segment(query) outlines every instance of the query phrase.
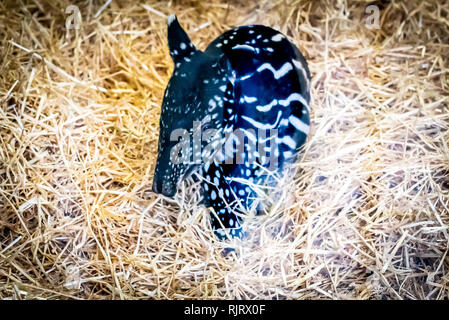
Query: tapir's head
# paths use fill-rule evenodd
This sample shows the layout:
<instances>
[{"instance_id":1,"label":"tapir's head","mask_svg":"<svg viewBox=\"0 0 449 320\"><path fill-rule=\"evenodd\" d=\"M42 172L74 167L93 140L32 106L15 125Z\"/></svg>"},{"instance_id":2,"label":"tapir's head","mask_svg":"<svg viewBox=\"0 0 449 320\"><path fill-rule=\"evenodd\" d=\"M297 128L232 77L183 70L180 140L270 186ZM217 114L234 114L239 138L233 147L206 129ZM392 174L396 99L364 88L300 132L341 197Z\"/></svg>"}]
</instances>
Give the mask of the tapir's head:
<instances>
[{"instance_id":1,"label":"tapir's head","mask_svg":"<svg viewBox=\"0 0 449 320\"><path fill-rule=\"evenodd\" d=\"M226 85L230 67L227 59L223 56L214 57L196 49L174 15L171 15L168 20L168 42L170 54L175 65L173 73L166 89L161 108L158 154L153 183L153 191L172 198L175 194L178 182L202 163L201 152L201 147L194 143L198 141L198 134L201 142L201 134L206 128L219 130L223 119L223 89ZM202 120L202 126L197 125Z\"/></svg>"}]
</instances>

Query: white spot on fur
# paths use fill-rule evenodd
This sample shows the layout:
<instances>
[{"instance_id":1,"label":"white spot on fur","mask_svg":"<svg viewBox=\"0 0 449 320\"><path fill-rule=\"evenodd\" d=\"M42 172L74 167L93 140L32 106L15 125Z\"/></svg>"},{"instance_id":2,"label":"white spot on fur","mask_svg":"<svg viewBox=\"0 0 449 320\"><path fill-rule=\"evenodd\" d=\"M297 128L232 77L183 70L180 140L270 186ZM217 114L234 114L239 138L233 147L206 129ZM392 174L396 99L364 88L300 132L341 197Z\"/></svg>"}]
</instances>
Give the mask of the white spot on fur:
<instances>
[{"instance_id":1,"label":"white spot on fur","mask_svg":"<svg viewBox=\"0 0 449 320\"><path fill-rule=\"evenodd\" d=\"M270 39L275 42L279 42L285 38L282 34L279 33L277 34Z\"/></svg>"},{"instance_id":2,"label":"white spot on fur","mask_svg":"<svg viewBox=\"0 0 449 320\"><path fill-rule=\"evenodd\" d=\"M170 27L171 23L173 23L176 18L176 15L174 14L170 14L168 18L168 24Z\"/></svg>"}]
</instances>

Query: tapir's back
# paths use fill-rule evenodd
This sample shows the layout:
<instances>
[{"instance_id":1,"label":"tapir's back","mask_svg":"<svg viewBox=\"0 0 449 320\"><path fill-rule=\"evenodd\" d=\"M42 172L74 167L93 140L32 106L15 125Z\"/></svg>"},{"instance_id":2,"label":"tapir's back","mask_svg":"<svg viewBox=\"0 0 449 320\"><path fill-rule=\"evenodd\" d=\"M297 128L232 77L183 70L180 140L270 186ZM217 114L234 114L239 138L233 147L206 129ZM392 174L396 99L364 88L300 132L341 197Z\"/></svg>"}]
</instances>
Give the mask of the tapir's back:
<instances>
[{"instance_id":1,"label":"tapir's back","mask_svg":"<svg viewBox=\"0 0 449 320\"><path fill-rule=\"evenodd\" d=\"M221 163L215 163L206 168L205 176L207 184L206 189L213 198L205 196L206 204L216 209L218 219L212 218L214 227L218 230L223 226L232 228L231 235L240 235L239 225L241 220L233 211L241 211L241 207L249 209L257 196L251 184L267 184L267 176L273 174L282 175L287 165L296 161L299 149L304 144L309 128L309 117L308 106L310 98L310 76L306 61L299 51L284 35L266 26L255 25L240 27L227 31L208 46L204 53L215 56L225 55L229 61L233 71L224 95L223 126L225 133L230 135L227 141L234 141L236 147L225 146L226 151Z\"/></svg>"},{"instance_id":2,"label":"tapir's back","mask_svg":"<svg viewBox=\"0 0 449 320\"><path fill-rule=\"evenodd\" d=\"M275 161L281 170L285 163L295 162L298 149L304 144L309 128L309 119L308 106L310 98L309 90L310 82L310 74L304 58L297 48L283 35L274 29L260 25L236 27L224 33L210 44L205 52L212 55L224 54L229 60L234 72L232 101L227 101L224 111L224 127L234 130L241 130L251 140L252 132L256 133L255 139L259 145L266 140L267 161L261 161L267 165L274 165L269 161ZM252 151L248 142L243 150L248 162L255 161L264 155ZM230 176L241 177L242 166L235 166L228 168ZM257 172L253 172L253 166L246 164L243 177L257 176ZM275 154L270 154L270 142L275 143L274 150Z\"/></svg>"}]
</instances>

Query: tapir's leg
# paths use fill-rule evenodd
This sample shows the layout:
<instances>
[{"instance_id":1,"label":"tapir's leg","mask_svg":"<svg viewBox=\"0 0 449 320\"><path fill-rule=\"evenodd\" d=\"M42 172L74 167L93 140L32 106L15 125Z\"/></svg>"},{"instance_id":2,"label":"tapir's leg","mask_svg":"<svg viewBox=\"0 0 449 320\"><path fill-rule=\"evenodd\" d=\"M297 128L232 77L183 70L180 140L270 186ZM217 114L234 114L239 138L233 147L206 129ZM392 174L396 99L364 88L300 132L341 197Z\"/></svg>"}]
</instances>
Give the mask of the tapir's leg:
<instances>
[{"instance_id":1,"label":"tapir's leg","mask_svg":"<svg viewBox=\"0 0 449 320\"><path fill-rule=\"evenodd\" d=\"M226 238L224 230L223 232L223 227L227 229L232 237L237 237L241 238L241 219L239 215L242 211L243 207L238 203L231 187L224 177L223 167L212 163L204 173L204 179L202 185L202 189L204 197L203 202L206 207L212 207L216 214L217 215L211 214L212 227L219 238Z\"/></svg>"}]
</instances>

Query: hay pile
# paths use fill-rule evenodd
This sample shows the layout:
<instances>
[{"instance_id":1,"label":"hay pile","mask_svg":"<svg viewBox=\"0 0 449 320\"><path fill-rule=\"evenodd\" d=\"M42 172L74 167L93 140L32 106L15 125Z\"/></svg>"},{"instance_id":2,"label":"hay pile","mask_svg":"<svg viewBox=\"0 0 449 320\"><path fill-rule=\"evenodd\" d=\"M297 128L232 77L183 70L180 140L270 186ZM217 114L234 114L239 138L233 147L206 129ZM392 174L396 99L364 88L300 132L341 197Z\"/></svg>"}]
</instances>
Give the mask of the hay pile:
<instances>
[{"instance_id":1,"label":"hay pile","mask_svg":"<svg viewBox=\"0 0 449 320\"><path fill-rule=\"evenodd\" d=\"M231 1L224 3L217 1L147 1L138 5L132 1L76 2L82 18L78 29L66 29L66 20L74 11L65 12L71 1L0 1L0 213L0 299L127 299L144 298L167 299L201 298L332 299L441 299L449 297L448 249L449 203L449 1L379 1L379 29L367 25L367 1ZM246 226L252 236L247 241L217 242L211 230L208 212L197 204L199 199L197 187L182 188L177 204L151 193L152 175L156 158L159 113L163 92L172 70L166 39L166 16L174 12L200 50L224 31L236 25L262 23L282 31L301 49L308 60L312 75L311 132L295 180L283 189L283 199L272 207L268 216L248 219ZM235 253L222 254L231 245L236 248Z\"/></svg>"}]
</instances>

